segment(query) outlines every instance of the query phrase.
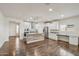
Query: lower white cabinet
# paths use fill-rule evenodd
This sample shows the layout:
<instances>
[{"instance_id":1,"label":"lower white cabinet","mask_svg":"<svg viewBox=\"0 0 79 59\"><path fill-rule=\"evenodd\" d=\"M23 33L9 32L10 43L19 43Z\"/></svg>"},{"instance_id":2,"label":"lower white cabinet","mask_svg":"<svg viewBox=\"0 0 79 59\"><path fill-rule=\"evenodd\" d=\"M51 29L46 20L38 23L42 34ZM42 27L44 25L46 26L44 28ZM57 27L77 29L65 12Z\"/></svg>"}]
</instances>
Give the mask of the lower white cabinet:
<instances>
[{"instance_id":1,"label":"lower white cabinet","mask_svg":"<svg viewBox=\"0 0 79 59\"><path fill-rule=\"evenodd\" d=\"M65 35L56 35L58 36L58 40L65 41L65 42L69 42L69 36Z\"/></svg>"},{"instance_id":2,"label":"lower white cabinet","mask_svg":"<svg viewBox=\"0 0 79 59\"><path fill-rule=\"evenodd\" d=\"M77 41L79 41L77 36L69 36L69 44L76 45L78 45L79 42Z\"/></svg>"},{"instance_id":3,"label":"lower white cabinet","mask_svg":"<svg viewBox=\"0 0 79 59\"><path fill-rule=\"evenodd\" d=\"M57 40L57 34L53 33L49 33L49 39Z\"/></svg>"},{"instance_id":4,"label":"lower white cabinet","mask_svg":"<svg viewBox=\"0 0 79 59\"><path fill-rule=\"evenodd\" d=\"M78 36L70 35L66 35L69 37L63 36L65 35L59 36L57 34L53 33L49 33L49 39L55 40L59 40L67 42L70 42L68 43L74 45L78 46L79 44L79 37Z\"/></svg>"}]
</instances>

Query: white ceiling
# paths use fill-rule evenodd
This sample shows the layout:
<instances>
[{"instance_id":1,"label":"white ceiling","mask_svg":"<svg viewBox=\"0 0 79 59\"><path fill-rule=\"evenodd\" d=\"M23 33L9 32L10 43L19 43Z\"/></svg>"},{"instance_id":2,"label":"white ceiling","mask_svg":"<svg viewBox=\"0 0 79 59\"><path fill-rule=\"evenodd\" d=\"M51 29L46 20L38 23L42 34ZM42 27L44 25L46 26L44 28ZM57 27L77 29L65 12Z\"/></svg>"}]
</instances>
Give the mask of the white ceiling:
<instances>
[{"instance_id":1,"label":"white ceiling","mask_svg":"<svg viewBox=\"0 0 79 59\"><path fill-rule=\"evenodd\" d=\"M4 15L10 17L19 19L26 20L31 16L34 17L39 17L37 18L42 19L42 22L44 20L45 21L49 20L60 19L62 14L63 16L64 14L64 18L74 16L79 15L79 4L77 3L69 3L71 4L65 3L56 3L58 4L54 3L49 4L41 3L3 3L5 4L1 3L0 4L0 11L2 11ZM49 12L49 8L52 8L54 10L51 12Z\"/></svg>"}]
</instances>

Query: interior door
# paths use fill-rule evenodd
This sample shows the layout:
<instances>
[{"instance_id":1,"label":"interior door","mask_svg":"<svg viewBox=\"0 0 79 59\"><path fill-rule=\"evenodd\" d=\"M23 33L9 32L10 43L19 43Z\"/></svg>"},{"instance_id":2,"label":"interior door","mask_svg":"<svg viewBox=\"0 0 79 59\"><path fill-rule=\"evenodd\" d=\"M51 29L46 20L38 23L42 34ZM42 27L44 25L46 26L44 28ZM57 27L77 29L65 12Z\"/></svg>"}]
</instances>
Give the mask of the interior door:
<instances>
[{"instance_id":1,"label":"interior door","mask_svg":"<svg viewBox=\"0 0 79 59\"><path fill-rule=\"evenodd\" d=\"M10 22L9 25L9 36L18 36L19 34L20 27L18 23L12 22Z\"/></svg>"}]
</instances>

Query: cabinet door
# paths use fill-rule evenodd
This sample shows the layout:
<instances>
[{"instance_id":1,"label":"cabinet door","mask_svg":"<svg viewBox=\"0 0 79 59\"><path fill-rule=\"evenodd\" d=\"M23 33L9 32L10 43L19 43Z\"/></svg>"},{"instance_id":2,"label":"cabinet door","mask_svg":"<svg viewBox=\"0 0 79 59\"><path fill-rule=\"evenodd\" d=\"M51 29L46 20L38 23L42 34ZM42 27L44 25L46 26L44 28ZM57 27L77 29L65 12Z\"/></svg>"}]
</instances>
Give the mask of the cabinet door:
<instances>
[{"instance_id":1,"label":"cabinet door","mask_svg":"<svg viewBox=\"0 0 79 59\"><path fill-rule=\"evenodd\" d=\"M49 33L49 39L57 40L57 35L53 33Z\"/></svg>"},{"instance_id":2,"label":"cabinet door","mask_svg":"<svg viewBox=\"0 0 79 59\"><path fill-rule=\"evenodd\" d=\"M76 36L70 36L69 39L69 44L76 45L78 45L78 37Z\"/></svg>"}]
</instances>

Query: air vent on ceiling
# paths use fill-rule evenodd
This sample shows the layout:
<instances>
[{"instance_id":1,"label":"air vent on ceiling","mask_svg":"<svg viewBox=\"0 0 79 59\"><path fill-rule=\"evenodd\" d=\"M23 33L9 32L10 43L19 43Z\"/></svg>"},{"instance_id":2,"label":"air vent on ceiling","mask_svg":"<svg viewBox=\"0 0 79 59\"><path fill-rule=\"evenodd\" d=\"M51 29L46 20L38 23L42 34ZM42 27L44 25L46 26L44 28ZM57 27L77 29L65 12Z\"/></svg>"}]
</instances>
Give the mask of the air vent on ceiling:
<instances>
[{"instance_id":1,"label":"air vent on ceiling","mask_svg":"<svg viewBox=\"0 0 79 59\"><path fill-rule=\"evenodd\" d=\"M49 3L45 3L46 6L49 6L51 4Z\"/></svg>"}]
</instances>

